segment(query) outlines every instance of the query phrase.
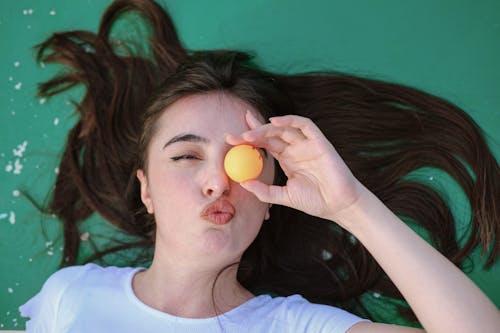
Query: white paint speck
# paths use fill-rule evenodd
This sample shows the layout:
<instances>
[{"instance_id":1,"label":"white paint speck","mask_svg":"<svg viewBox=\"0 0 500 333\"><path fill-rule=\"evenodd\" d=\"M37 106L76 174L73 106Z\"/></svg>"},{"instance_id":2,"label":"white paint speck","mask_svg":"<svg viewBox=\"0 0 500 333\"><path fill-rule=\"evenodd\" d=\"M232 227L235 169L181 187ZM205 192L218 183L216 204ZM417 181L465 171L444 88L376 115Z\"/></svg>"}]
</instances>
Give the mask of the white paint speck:
<instances>
[{"instance_id":1,"label":"white paint speck","mask_svg":"<svg viewBox=\"0 0 500 333\"><path fill-rule=\"evenodd\" d=\"M33 9L28 9L28 14L31 14L29 15L33 14Z\"/></svg>"},{"instance_id":2,"label":"white paint speck","mask_svg":"<svg viewBox=\"0 0 500 333\"><path fill-rule=\"evenodd\" d=\"M8 290L8 292L12 294L13 293L13 289L11 288L6 289Z\"/></svg>"},{"instance_id":3,"label":"white paint speck","mask_svg":"<svg viewBox=\"0 0 500 333\"><path fill-rule=\"evenodd\" d=\"M13 174L20 174L23 167L23 165L21 164L19 159L16 159L14 163L14 169Z\"/></svg>"},{"instance_id":4,"label":"white paint speck","mask_svg":"<svg viewBox=\"0 0 500 333\"><path fill-rule=\"evenodd\" d=\"M23 15L27 15L28 14L28 10L24 9L23 11Z\"/></svg>"},{"instance_id":5,"label":"white paint speck","mask_svg":"<svg viewBox=\"0 0 500 333\"><path fill-rule=\"evenodd\" d=\"M45 244L46 247L48 247L52 245L53 243L53 241L47 241Z\"/></svg>"},{"instance_id":6,"label":"white paint speck","mask_svg":"<svg viewBox=\"0 0 500 333\"><path fill-rule=\"evenodd\" d=\"M12 225L15 224L16 221L15 214L13 211L11 211L9 217L9 221Z\"/></svg>"},{"instance_id":7,"label":"white paint speck","mask_svg":"<svg viewBox=\"0 0 500 333\"><path fill-rule=\"evenodd\" d=\"M48 13L52 16L56 15L56 11L54 10L52 10Z\"/></svg>"},{"instance_id":8,"label":"white paint speck","mask_svg":"<svg viewBox=\"0 0 500 333\"><path fill-rule=\"evenodd\" d=\"M31 29L31 25L27 25L27 29Z\"/></svg>"},{"instance_id":9,"label":"white paint speck","mask_svg":"<svg viewBox=\"0 0 500 333\"><path fill-rule=\"evenodd\" d=\"M39 103L40 104L44 104L46 102L46 98L40 98Z\"/></svg>"},{"instance_id":10,"label":"white paint speck","mask_svg":"<svg viewBox=\"0 0 500 333\"><path fill-rule=\"evenodd\" d=\"M54 126L57 126L59 123L59 118L56 117L53 122Z\"/></svg>"},{"instance_id":11,"label":"white paint speck","mask_svg":"<svg viewBox=\"0 0 500 333\"><path fill-rule=\"evenodd\" d=\"M34 260L31 258L29 258L28 261L31 262Z\"/></svg>"},{"instance_id":12,"label":"white paint speck","mask_svg":"<svg viewBox=\"0 0 500 333\"><path fill-rule=\"evenodd\" d=\"M27 142L26 140L17 146L17 149L13 149L13 155L18 157L22 157L24 152L26 151L26 148L28 144L28 140Z\"/></svg>"},{"instance_id":13,"label":"white paint speck","mask_svg":"<svg viewBox=\"0 0 500 333\"><path fill-rule=\"evenodd\" d=\"M376 292L374 292L373 295L375 298L380 298L381 296L381 294Z\"/></svg>"},{"instance_id":14,"label":"white paint speck","mask_svg":"<svg viewBox=\"0 0 500 333\"><path fill-rule=\"evenodd\" d=\"M14 62L14 67L19 67L21 63L19 61L15 61L17 62Z\"/></svg>"},{"instance_id":15,"label":"white paint speck","mask_svg":"<svg viewBox=\"0 0 500 333\"><path fill-rule=\"evenodd\" d=\"M11 172L13 170L13 166L11 161L10 160L5 168L6 173L7 172Z\"/></svg>"},{"instance_id":16,"label":"white paint speck","mask_svg":"<svg viewBox=\"0 0 500 333\"><path fill-rule=\"evenodd\" d=\"M4 213L0 213L0 220L3 219L7 218L8 216L8 214Z\"/></svg>"},{"instance_id":17,"label":"white paint speck","mask_svg":"<svg viewBox=\"0 0 500 333\"><path fill-rule=\"evenodd\" d=\"M23 83L19 82L15 85L15 89L18 90L20 90L22 86L22 84Z\"/></svg>"},{"instance_id":18,"label":"white paint speck","mask_svg":"<svg viewBox=\"0 0 500 333\"><path fill-rule=\"evenodd\" d=\"M322 255L322 259L326 261L330 260L332 257L332 253L324 249L323 248Z\"/></svg>"},{"instance_id":19,"label":"white paint speck","mask_svg":"<svg viewBox=\"0 0 500 333\"><path fill-rule=\"evenodd\" d=\"M89 234L88 232L85 232L81 234L80 238L82 241L86 241L88 240L90 235Z\"/></svg>"},{"instance_id":20,"label":"white paint speck","mask_svg":"<svg viewBox=\"0 0 500 333\"><path fill-rule=\"evenodd\" d=\"M47 255L51 256L54 255L54 252L49 250L48 252L47 250Z\"/></svg>"},{"instance_id":21,"label":"white paint speck","mask_svg":"<svg viewBox=\"0 0 500 333\"><path fill-rule=\"evenodd\" d=\"M20 195L20 191L18 190L14 190L12 193L12 194L14 197L18 197Z\"/></svg>"},{"instance_id":22,"label":"white paint speck","mask_svg":"<svg viewBox=\"0 0 500 333\"><path fill-rule=\"evenodd\" d=\"M55 174L59 174L59 169L57 166L54 170Z\"/></svg>"},{"instance_id":23,"label":"white paint speck","mask_svg":"<svg viewBox=\"0 0 500 333\"><path fill-rule=\"evenodd\" d=\"M13 80L13 77L11 76L9 76L8 80L11 81Z\"/></svg>"},{"instance_id":24,"label":"white paint speck","mask_svg":"<svg viewBox=\"0 0 500 333\"><path fill-rule=\"evenodd\" d=\"M433 175L432 177L431 175L429 178L430 181L433 181L434 179Z\"/></svg>"}]
</instances>

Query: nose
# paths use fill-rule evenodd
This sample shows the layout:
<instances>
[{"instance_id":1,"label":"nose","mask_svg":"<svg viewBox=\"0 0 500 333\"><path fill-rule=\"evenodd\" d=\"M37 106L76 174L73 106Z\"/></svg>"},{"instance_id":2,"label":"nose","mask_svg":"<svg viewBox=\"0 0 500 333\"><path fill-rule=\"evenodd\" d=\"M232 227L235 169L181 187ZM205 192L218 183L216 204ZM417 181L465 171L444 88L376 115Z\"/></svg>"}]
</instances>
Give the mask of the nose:
<instances>
[{"instance_id":1,"label":"nose","mask_svg":"<svg viewBox=\"0 0 500 333\"><path fill-rule=\"evenodd\" d=\"M207 174L206 181L203 189L204 195L215 199L230 193L231 184L229 183L231 182L224 169L222 164L221 166L214 167L212 171Z\"/></svg>"}]
</instances>

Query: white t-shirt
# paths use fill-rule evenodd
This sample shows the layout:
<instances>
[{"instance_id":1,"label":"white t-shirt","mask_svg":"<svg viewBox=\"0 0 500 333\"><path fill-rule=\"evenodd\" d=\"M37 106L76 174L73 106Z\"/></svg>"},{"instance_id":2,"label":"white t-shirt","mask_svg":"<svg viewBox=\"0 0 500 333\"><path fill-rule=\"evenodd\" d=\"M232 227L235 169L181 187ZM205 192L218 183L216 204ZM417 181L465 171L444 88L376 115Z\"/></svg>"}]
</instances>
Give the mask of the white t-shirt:
<instances>
[{"instance_id":1,"label":"white t-shirt","mask_svg":"<svg viewBox=\"0 0 500 333\"><path fill-rule=\"evenodd\" d=\"M26 324L26 332L90 332L94 333L103 332L137 333L160 332L200 333L221 332L323 332L336 333L344 332L353 325L363 319L335 307L311 303L299 295L272 298L268 295L260 295L221 315L210 318L186 318L174 316L147 306L136 297L132 288L132 278L141 268L101 267L93 263L82 266L73 266L59 270L48 279L39 293L19 308L22 316L31 318Z\"/></svg>"}]
</instances>

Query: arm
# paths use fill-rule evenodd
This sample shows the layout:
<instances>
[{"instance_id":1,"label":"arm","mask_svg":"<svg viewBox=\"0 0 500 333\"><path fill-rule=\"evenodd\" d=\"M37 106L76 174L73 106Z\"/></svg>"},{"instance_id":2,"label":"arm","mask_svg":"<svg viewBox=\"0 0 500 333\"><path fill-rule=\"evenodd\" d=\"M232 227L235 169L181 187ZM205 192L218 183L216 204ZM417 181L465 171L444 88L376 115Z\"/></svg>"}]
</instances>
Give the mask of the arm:
<instances>
[{"instance_id":1,"label":"arm","mask_svg":"<svg viewBox=\"0 0 500 333\"><path fill-rule=\"evenodd\" d=\"M286 185L282 187L264 184L258 181L251 181L240 184L245 188L256 195L261 201L284 205L300 210L309 214L334 221L352 233L371 253L402 293L427 331L436 333L487 332L498 332L500 328L500 314L490 300L456 267L415 233L354 177L333 147L313 122L306 118L291 116L272 118L270 124L262 125L249 114L247 120L251 130L238 137L229 136L227 140L231 145L246 142L266 148L278 161L288 178ZM350 328L349 333L377 332L418 332L418 330L390 325L360 323Z\"/></svg>"},{"instance_id":2,"label":"arm","mask_svg":"<svg viewBox=\"0 0 500 333\"><path fill-rule=\"evenodd\" d=\"M498 332L500 328L500 315L493 303L455 266L414 232L396 216L372 193L364 189L357 202L337 215L336 219L348 228L375 258L404 296L427 332ZM374 332L369 325L355 325L348 333Z\"/></svg>"}]
</instances>

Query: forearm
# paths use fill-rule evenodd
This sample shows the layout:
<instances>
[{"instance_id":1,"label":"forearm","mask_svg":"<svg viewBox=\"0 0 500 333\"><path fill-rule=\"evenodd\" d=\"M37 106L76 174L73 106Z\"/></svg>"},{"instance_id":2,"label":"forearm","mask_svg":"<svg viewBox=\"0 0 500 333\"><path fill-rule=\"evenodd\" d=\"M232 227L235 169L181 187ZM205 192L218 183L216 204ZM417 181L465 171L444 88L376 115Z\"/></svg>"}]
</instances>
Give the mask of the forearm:
<instances>
[{"instance_id":1,"label":"forearm","mask_svg":"<svg viewBox=\"0 0 500 333\"><path fill-rule=\"evenodd\" d=\"M385 206L377 197L367 190L363 190L360 198L353 206L337 215L334 219L349 230L367 249L374 257L405 297L427 332L500 332L500 314L494 305L479 289L471 280L449 261L414 232Z\"/></svg>"}]
</instances>

